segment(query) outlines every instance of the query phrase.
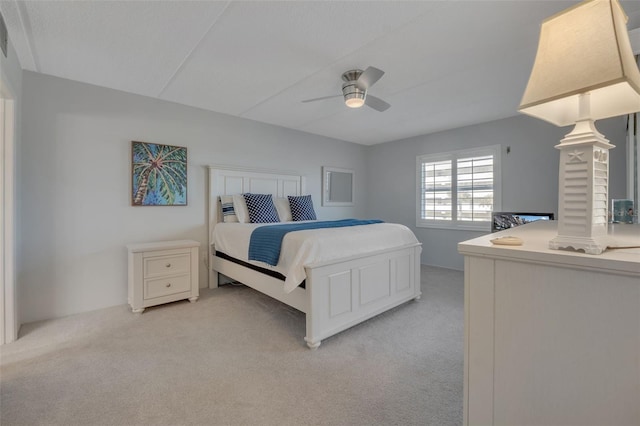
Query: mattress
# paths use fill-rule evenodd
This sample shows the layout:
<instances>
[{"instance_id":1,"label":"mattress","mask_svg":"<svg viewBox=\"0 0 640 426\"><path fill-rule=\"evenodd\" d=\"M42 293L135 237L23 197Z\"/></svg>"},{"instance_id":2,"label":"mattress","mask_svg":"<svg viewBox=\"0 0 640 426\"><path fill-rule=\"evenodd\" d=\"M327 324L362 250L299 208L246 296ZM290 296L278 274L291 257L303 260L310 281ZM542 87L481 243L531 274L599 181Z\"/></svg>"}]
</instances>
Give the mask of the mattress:
<instances>
[{"instance_id":1,"label":"mattress","mask_svg":"<svg viewBox=\"0 0 640 426\"><path fill-rule=\"evenodd\" d=\"M278 265L273 266L266 263L248 259L250 237L253 230L261 226L270 226L279 224L220 223L215 226L212 237L216 251L222 252L229 256L278 273L286 277L284 283L284 291L290 293L307 278L305 268L358 256L370 254L389 249L412 246L419 243L412 231L404 225L389 223L381 223L338 228L317 229L289 232L283 239ZM292 222L284 222L281 224L289 224Z\"/></svg>"}]
</instances>

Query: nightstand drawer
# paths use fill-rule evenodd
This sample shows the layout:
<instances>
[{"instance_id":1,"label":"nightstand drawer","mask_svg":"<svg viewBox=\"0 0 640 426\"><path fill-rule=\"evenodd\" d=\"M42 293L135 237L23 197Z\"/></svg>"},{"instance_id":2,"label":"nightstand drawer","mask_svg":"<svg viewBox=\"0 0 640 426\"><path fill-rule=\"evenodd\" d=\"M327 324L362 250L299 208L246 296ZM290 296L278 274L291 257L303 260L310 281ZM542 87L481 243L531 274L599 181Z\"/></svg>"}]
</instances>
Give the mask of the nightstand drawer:
<instances>
[{"instance_id":1,"label":"nightstand drawer","mask_svg":"<svg viewBox=\"0 0 640 426\"><path fill-rule=\"evenodd\" d=\"M144 278L150 278L154 277L184 273L188 273L190 266L190 255L186 254L166 256L157 256L155 253L153 257L144 258Z\"/></svg>"},{"instance_id":2,"label":"nightstand drawer","mask_svg":"<svg viewBox=\"0 0 640 426\"><path fill-rule=\"evenodd\" d=\"M150 299L158 297L165 296L177 293L186 292L190 291L191 282L189 273L182 275L164 278L148 279L144 281L144 299Z\"/></svg>"}]
</instances>

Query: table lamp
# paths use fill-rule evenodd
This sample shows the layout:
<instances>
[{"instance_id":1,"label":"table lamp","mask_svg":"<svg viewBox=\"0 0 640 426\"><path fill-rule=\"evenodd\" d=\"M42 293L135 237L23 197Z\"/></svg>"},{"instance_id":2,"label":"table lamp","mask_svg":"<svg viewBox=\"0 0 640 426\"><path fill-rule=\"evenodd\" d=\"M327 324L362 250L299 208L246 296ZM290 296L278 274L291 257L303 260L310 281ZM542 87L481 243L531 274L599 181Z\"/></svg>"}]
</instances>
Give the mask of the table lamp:
<instances>
[{"instance_id":1,"label":"table lamp","mask_svg":"<svg viewBox=\"0 0 640 426\"><path fill-rule=\"evenodd\" d=\"M595 128L594 120L640 112L640 73L633 55L626 26L627 17L618 0L586 0L543 21L535 62L518 111L561 126L575 124L574 128L556 147L560 152L559 181L558 234L549 244L550 249L567 249L582 250L590 254L601 254L608 247L607 222L609 164L608 150L615 147Z\"/></svg>"}]
</instances>

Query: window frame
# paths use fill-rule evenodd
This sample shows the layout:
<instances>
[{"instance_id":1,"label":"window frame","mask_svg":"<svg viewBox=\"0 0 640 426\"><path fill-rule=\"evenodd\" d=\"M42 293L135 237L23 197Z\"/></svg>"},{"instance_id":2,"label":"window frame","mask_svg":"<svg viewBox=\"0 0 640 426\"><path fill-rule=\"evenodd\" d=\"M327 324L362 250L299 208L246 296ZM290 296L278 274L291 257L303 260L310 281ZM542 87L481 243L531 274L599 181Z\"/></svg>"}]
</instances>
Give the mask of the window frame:
<instances>
[{"instance_id":1,"label":"window frame","mask_svg":"<svg viewBox=\"0 0 640 426\"><path fill-rule=\"evenodd\" d=\"M493 211L501 211L502 206L501 165L501 144L433 154L425 154L416 156L416 227L423 228L430 228L491 231L491 220L485 221L462 221L457 219L458 199L458 182L457 163L459 159L480 157L489 155L493 156ZM422 164L442 161L451 161L451 176L452 180L451 184L452 220L427 219L422 218L421 212L422 192Z\"/></svg>"}]
</instances>

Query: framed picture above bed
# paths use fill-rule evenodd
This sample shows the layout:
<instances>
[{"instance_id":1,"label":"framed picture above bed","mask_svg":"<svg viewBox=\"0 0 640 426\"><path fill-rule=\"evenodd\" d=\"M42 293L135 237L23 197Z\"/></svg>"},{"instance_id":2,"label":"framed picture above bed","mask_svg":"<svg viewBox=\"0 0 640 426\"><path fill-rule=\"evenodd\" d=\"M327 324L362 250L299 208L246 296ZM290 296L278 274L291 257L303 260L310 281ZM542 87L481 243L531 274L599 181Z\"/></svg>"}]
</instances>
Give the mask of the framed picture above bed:
<instances>
[{"instance_id":1,"label":"framed picture above bed","mask_svg":"<svg viewBox=\"0 0 640 426\"><path fill-rule=\"evenodd\" d=\"M187 206L187 148L169 145L132 141L132 206Z\"/></svg>"},{"instance_id":2,"label":"framed picture above bed","mask_svg":"<svg viewBox=\"0 0 640 426\"><path fill-rule=\"evenodd\" d=\"M353 198L354 188L353 170L333 167L324 166L322 169L323 178L322 187L322 206L354 206Z\"/></svg>"}]
</instances>

